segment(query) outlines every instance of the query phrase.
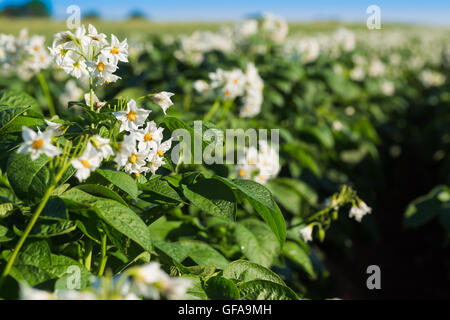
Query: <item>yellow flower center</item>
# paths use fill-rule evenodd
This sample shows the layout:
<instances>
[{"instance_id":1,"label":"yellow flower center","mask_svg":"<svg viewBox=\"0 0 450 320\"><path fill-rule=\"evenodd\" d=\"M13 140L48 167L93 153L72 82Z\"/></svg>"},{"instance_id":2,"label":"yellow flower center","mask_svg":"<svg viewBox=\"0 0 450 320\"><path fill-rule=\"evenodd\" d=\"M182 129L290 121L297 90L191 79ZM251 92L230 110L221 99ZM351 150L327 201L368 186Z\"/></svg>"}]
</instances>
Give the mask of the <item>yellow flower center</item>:
<instances>
[{"instance_id":1,"label":"yellow flower center","mask_svg":"<svg viewBox=\"0 0 450 320\"><path fill-rule=\"evenodd\" d=\"M104 63L102 62L100 62L97 67L97 68L99 72L103 72L104 70Z\"/></svg>"},{"instance_id":2,"label":"yellow flower center","mask_svg":"<svg viewBox=\"0 0 450 320\"><path fill-rule=\"evenodd\" d=\"M41 138L38 139L33 141L32 148L37 149L38 149L42 148L44 144L44 140Z\"/></svg>"},{"instance_id":3,"label":"yellow flower center","mask_svg":"<svg viewBox=\"0 0 450 320\"><path fill-rule=\"evenodd\" d=\"M34 46L34 48L33 48L35 52L38 52L39 50L39 46Z\"/></svg>"},{"instance_id":4,"label":"yellow flower center","mask_svg":"<svg viewBox=\"0 0 450 320\"><path fill-rule=\"evenodd\" d=\"M225 93L224 93L226 97L229 97L230 95L230 91L228 90L226 90Z\"/></svg>"},{"instance_id":5,"label":"yellow flower center","mask_svg":"<svg viewBox=\"0 0 450 320\"><path fill-rule=\"evenodd\" d=\"M129 158L129 162L133 164L136 163L137 159L137 156L133 153Z\"/></svg>"},{"instance_id":6,"label":"yellow flower center","mask_svg":"<svg viewBox=\"0 0 450 320\"><path fill-rule=\"evenodd\" d=\"M140 173L136 173L138 172L134 173L134 174L137 179L140 175Z\"/></svg>"},{"instance_id":7,"label":"yellow flower center","mask_svg":"<svg viewBox=\"0 0 450 320\"><path fill-rule=\"evenodd\" d=\"M241 169L240 169L238 173L239 175L239 176L243 177L245 174L245 170Z\"/></svg>"},{"instance_id":8,"label":"yellow flower center","mask_svg":"<svg viewBox=\"0 0 450 320\"><path fill-rule=\"evenodd\" d=\"M153 138L152 135L151 135L148 133L147 132L144 136L144 140L147 142L152 141Z\"/></svg>"},{"instance_id":9,"label":"yellow flower center","mask_svg":"<svg viewBox=\"0 0 450 320\"><path fill-rule=\"evenodd\" d=\"M237 78L233 80L234 84L238 84L239 80Z\"/></svg>"},{"instance_id":10,"label":"yellow flower center","mask_svg":"<svg viewBox=\"0 0 450 320\"><path fill-rule=\"evenodd\" d=\"M131 111L128 113L128 117L129 121L135 121L136 119L135 112L133 111Z\"/></svg>"},{"instance_id":11,"label":"yellow flower center","mask_svg":"<svg viewBox=\"0 0 450 320\"><path fill-rule=\"evenodd\" d=\"M95 36L90 37L92 38L92 40L96 41L100 41L99 37Z\"/></svg>"},{"instance_id":12,"label":"yellow flower center","mask_svg":"<svg viewBox=\"0 0 450 320\"><path fill-rule=\"evenodd\" d=\"M157 153L161 158L164 154L165 153L161 150L158 150Z\"/></svg>"},{"instance_id":13,"label":"yellow flower center","mask_svg":"<svg viewBox=\"0 0 450 320\"><path fill-rule=\"evenodd\" d=\"M40 58L40 62L43 62L41 63L45 62L45 56L41 56Z\"/></svg>"},{"instance_id":14,"label":"yellow flower center","mask_svg":"<svg viewBox=\"0 0 450 320\"><path fill-rule=\"evenodd\" d=\"M91 166L91 165L88 160L81 160L81 162L84 167L89 169Z\"/></svg>"},{"instance_id":15,"label":"yellow flower center","mask_svg":"<svg viewBox=\"0 0 450 320\"><path fill-rule=\"evenodd\" d=\"M115 55L119 54L119 50L118 47L113 47L110 51L111 53Z\"/></svg>"}]
</instances>

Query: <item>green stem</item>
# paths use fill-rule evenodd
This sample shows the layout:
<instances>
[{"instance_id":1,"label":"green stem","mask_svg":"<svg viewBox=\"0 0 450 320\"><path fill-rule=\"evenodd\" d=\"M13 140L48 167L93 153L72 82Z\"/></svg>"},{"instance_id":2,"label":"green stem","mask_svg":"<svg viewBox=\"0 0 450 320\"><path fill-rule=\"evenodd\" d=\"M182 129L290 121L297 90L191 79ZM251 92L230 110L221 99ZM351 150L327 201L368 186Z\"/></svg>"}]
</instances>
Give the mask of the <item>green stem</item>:
<instances>
[{"instance_id":1,"label":"green stem","mask_svg":"<svg viewBox=\"0 0 450 320\"><path fill-rule=\"evenodd\" d=\"M107 260L106 249L106 247L107 237L105 232L102 236L101 243L101 261L100 266L98 272L98 276L102 276L104 272Z\"/></svg>"},{"instance_id":2,"label":"green stem","mask_svg":"<svg viewBox=\"0 0 450 320\"><path fill-rule=\"evenodd\" d=\"M233 104L233 100L226 100L224 104L224 107L222 112L220 121L224 120L225 117L230 109L231 105Z\"/></svg>"},{"instance_id":3,"label":"green stem","mask_svg":"<svg viewBox=\"0 0 450 320\"><path fill-rule=\"evenodd\" d=\"M92 255L92 240L88 239L87 243L86 244L86 252L85 260L84 264L87 270L90 271L91 267Z\"/></svg>"},{"instance_id":4,"label":"green stem","mask_svg":"<svg viewBox=\"0 0 450 320\"><path fill-rule=\"evenodd\" d=\"M209 121L215 113L220 106L220 100L216 100L216 101L213 105L209 111L205 116L203 120L204 121Z\"/></svg>"},{"instance_id":5,"label":"green stem","mask_svg":"<svg viewBox=\"0 0 450 320\"><path fill-rule=\"evenodd\" d=\"M39 81L47 101L49 112L52 117L56 115L56 114L52 98L46 82L45 78L41 72L37 74L37 77Z\"/></svg>"},{"instance_id":6,"label":"green stem","mask_svg":"<svg viewBox=\"0 0 450 320\"><path fill-rule=\"evenodd\" d=\"M2 274L2 278L0 280L0 287L9 273L19 252L30 232L34 226L40 215L51 195L54 189L56 184L52 184L46 191L38 207L33 215L24 232L20 238L13 251L12 255L7 264Z\"/></svg>"},{"instance_id":7,"label":"green stem","mask_svg":"<svg viewBox=\"0 0 450 320\"><path fill-rule=\"evenodd\" d=\"M90 95L90 103L91 111L94 111L93 94L93 79L91 78L89 78Z\"/></svg>"}]
</instances>

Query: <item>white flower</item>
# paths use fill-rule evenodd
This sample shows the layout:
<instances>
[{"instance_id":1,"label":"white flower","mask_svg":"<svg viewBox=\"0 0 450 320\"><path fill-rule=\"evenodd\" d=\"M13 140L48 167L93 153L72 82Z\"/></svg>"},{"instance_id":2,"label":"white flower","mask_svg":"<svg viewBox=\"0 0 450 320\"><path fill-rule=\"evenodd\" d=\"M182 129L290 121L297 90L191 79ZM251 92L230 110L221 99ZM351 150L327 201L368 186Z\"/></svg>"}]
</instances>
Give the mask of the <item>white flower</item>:
<instances>
[{"instance_id":1,"label":"white flower","mask_svg":"<svg viewBox=\"0 0 450 320\"><path fill-rule=\"evenodd\" d=\"M163 165L165 164L164 159L156 154L157 153L150 153L147 158L148 161L147 166L148 170L155 174L158 169Z\"/></svg>"},{"instance_id":2,"label":"white flower","mask_svg":"<svg viewBox=\"0 0 450 320\"><path fill-rule=\"evenodd\" d=\"M102 138L101 136L97 135L94 136L90 138L94 146L100 154L101 158L104 159L114 155L113 149L112 148L110 144L110 140L106 138Z\"/></svg>"},{"instance_id":3,"label":"white flower","mask_svg":"<svg viewBox=\"0 0 450 320\"><path fill-rule=\"evenodd\" d=\"M365 76L365 72L363 68L364 67L359 66L355 66L350 72L350 77L352 80L359 81L363 80Z\"/></svg>"},{"instance_id":4,"label":"white flower","mask_svg":"<svg viewBox=\"0 0 450 320\"><path fill-rule=\"evenodd\" d=\"M49 157L54 157L62 153L57 147L52 145L51 143L53 132L52 130L42 132L39 130L36 132L24 126L22 129L22 136L24 141L18 149L17 153L30 153L31 160L36 160L42 153Z\"/></svg>"},{"instance_id":5,"label":"white flower","mask_svg":"<svg viewBox=\"0 0 450 320\"><path fill-rule=\"evenodd\" d=\"M20 288L20 299L23 300L55 300L55 296L51 293L46 291L41 290L32 288L26 285L21 285Z\"/></svg>"},{"instance_id":6,"label":"white flower","mask_svg":"<svg viewBox=\"0 0 450 320\"><path fill-rule=\"evenodd\" d=\"M136 148L136 134L132 131L129 135L125 136L123 141L120 143L118 151L114 160L118 165L118 168L124 167L128 160L128 159L132 153Z\"/></svg>"},{"instance_id":7,"label":"white flower","mask_svg":"<svg viewBox=\"0 0 450 320\"><path fill-rule=\"evenodd\" d=\"M102 53L98 57L96 62L88 62L88 66L90 71L93 78L99 78L100 83L109 83L117 81L120 77L112 74L117 70L117 65L110 63L108 57Z\"/></svg>"},{"instance_id":8,"label":"white flower","mask_svg":"<svg viewBox=\"0 0 450 320\"><path fill-rule=\"evenodd\" d=\"M92 43L98 47L105 45L108 43L106 39L107 37L106 35L102 33L98 33L96 28L93 25L89 24L88 28L88 32L87 36L91 39L91 43Z\"/></svg>"},{"instance_id":9,"label":"white flower","mask_svg":"<svg viewBox=\"0 0 450 320\"><path fill-rule=\"evenodd\" d=\"M159 299L161 294L171 300L176 299L183 299L187 290L193 283L188 279L171 277L161 269L159 263L155 262L150 262L149 264L135 268L132 272L138 292L137 293L147 298Z\"/></svg>"},{"instance_id":10,"label":"white flower","mask_svg":"<svg viewBox=\"0 0 450 320\"><path fill-rule=\"evenodd\" d=\"M55 294L57 296L58 300L96 300L96 298L95 294L87 291L69 290L57 290L56 289Z\"/></svg>"},{"instance_id":11,"label":"white flower","mask_svg":"<svg viewBox=\"0 0 450 320\"><path fill-rule=\"evenodd\" d=\"M261 27L263 32L267 37L268 39L273 41L277 43L282 43L286 37L288 33L288 26L287 22L283 19L267 12L266 14L264 14L262 23Z\"/></svg>"},{"instance_id":12,"label":"white flower","mask_svg":"<svg viewBox=\"0 0 450 320\"><path fill-rule=\"evenodd\" d=\"M115 117L122 122L120 129L120 132L124 130L130 132L138 129L138 127L144 124L147 118L151 111L143 109L137 108L136 103L132 98L127 104L127 111L119 111L114 113Z\"/></svg>"},{"instance_id":13,"label":"white flower","mask_svg":"<svg viewBox=\"0 0 450 320\"><path fill-rule=\"evenodd\" d=\"M48 129L53 131L53 135L56 137L63 135L64 131L64 125L60 123L58 123L52 122L45 119L46 124L48 125Z\"/></svg>"},{"instance_id":14,"label":"white flower","mask_svg":"<svg viewBox=\"0 0 450 320\"><path fill-rule=\"evenodd\" d=\"M87 76L89 74L87 68L85 61L81 59L73 60L72 58L68 57L63 61L62 68L64 71L78 79L79 78L83 76Z\"/></svg>"},{"instance_id":15,"label":"white flower","mask_svg":"<svg viewBox=\"0 0 450 320\"><path fill-rule=\"evenodd\" d=\"M343 127L342 123L338 120L334 120L336 121L333 121L332 125L332 129L335 131L341 131Z\"/></svg>"},{"instance_id":16,"label":"white flower","mask_svg":"<svg viewBox=\"0 0 450 320\"><path fill-rule=\"evenodd\" d=\"M311 225L307 225L307 226L301 229L300 232L300 233L302 237L305 242L311 241L313 240L312 238L313 226Z\"/></svg>"},{"instance_id":17,"label":"white flower","mask_svg":"<svg viewBox=\"0 0 450 320\"><path fill-rule=\"evenodd\" d=\"M92 96L93 104L97 111L98 112L106 103L106 101L102 102L100 102L98 98L94 92L93 91ZM84 96L86 104L89 106L91 106L90 95L90 93L86 93Z\"/></svg>"},{"instance_id":18,"label":"white flower","mask_svg":"<svg viewBox=\"0 0 450 320\"><path fill-rule=\"evenodd\" d=\"M268 145L267 141L261 140L259 143L259 151L254 145L244 149L244 154L238 160L238 166L236 167L237 177L244 179L249 179L253 177L253 180L261 184L265 184L269 180L277 176L280 169L278 152L275 149Z\"/></svg>"},{"instance_id":19,"label":"white flower","mask_svg":"<svg viewBox=\"0 0 450 320\"><path fill-rule=\"evenodd\" d=\"M206 95L211 92L211 89L209 85L206 81L202 80L198 80L194 82L194 89L198 92L204 94L202 95Z\"/></svg>"},{"instance_id":20,"label":"white flower","mask_svg":"<svg viewBox=\"0 0 450 320\"><path fill-rule=\"evenodd\" d=\"M101 161L100 153L96 150L94 146L89 142L86 147L85 151L78 159L72 160L71 165L78 171L74 174L80 182L86 179L90 176L91 172L95 171L100 165Z\"/></svg>"},{"instance_id":21,"label":"white flower","mask_svg":"<svg viewBox=\"0 0 450 320\"><path fill-rule=\"evenodd\" d=\"M166 114L166 110L171 106L173 105L173 103L170 98L175 94L172 93L163 91L163 92L158 93L153 95L151 98L152 101L160 106L163 110L164 114Z\"/></svg>"},{"instance_id":22,"label":"white flower","mask_svg":"<svg viewBox=\"0 0 450 320\"><path fill-rule=\"evenodd\" d=\"M111 45L105 48L102 52L109 58L110 58L112 63L117 64L119 60L120 61L124 62L128 62L128 44L126 38L124 41L120 42L115 35L111 34Z\"/></svg>"},{"instance_id":23,"label":"white flower","mask_svg":"<svg viewBox=\"0 0 450 320\"><path fill-rule=\"evenodd\" d=\"M237 26L236 31L238 35L239 36L243 38L248 38L258 32L258 21L254 19L249 19L244 21L239 25Z\"/></svg>"},{"instance_id":24,"label":"white flower","mask_svg":"<svg viewBox=\"0 0 450 320\"><path fill-rule=\"evenodd\" d=\"M444 75L438 72L427 69L422 71L419 75L419 79L425 87L440 86L444 84L446 79Z\"/></svg>"},{"instance_id":25,"label":"white flower","mask_svg":"<svg viewBox=\"0 0 450 320\"><path fill-rule=\"evenodd\" d=\"M147 152L138 152L137 150L133 150L127 160L124 167L125 172L132 174L132 173L139 174L145 171L146 171L145 164L146 166L146 159L148 155Z\"/></svg>"},{"instance_id":26,"label":"white flower","mask_svg":"<svg viewBox=\"0 0 450 320\"><path fill-rule=\"evenodd\" d=\"M395 87L393 83L390 81L383 81L383 83L381 85L381 90L383 94L387 96L391 96L393 95L395 91Z\"/></svg>"},{"instance_id":27,"label":"white flower","mask_svg":"<svg viewBox=\"0 0 450 320\"><path fill-rule=\"evenodd\" d=\"M174 138L171 138L158 145L156 149L156 153L159 157L163 157L164 155L171 147L172 139Z\"/></svg>"},{"instance_id":28,"label":"white flower","mask_svg":"<svg viewBox=\"0 0 450 320\"><path fill-rule=\"evenodd\" d=\"M164 128L158 128L153 120L147 123L145 128L136 131L136 137L139 142L138 147L139 151L148 150L156 150L158 146L161 142L163 138L163 133Z\"/></svg>"},{"instance_id":29,"label":"white flower","mask_svg":"<svg viewBox=\"0 0 450 320\"><path fill-rule=\"evenodd\" d=\"M371 213L372 209L369 207L367 205L364 201L360 201L357 207L354 203L350 210L349 215L350 218L354 217L358 222L361 222L362 218L367 214Z\"/></svg>"}]
</instances>

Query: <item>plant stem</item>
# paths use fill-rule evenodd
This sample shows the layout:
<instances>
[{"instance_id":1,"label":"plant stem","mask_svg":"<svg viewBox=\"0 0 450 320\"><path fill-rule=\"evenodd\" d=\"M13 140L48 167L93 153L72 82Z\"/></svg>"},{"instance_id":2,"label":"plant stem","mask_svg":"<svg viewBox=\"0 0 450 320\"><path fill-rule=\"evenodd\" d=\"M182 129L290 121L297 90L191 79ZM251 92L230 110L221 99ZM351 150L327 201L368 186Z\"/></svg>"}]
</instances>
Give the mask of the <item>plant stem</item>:
<instances>
[{"instance_id":1,"label":"plant stem","mask_svg":"<svg viewBox=\"0 0 450 320\"><path fill-rule=\"evenodd\" d=\"M85 261L84 264L87 270L90 271L91 267L92 255L92 240L89 239L86 244L86 251L87 253L85 257Z\"/></svg>"},{"instance_id":2,"label":"plant stem","mask_svg":"<svg viewBox=\"0 0 450 320\"><path fill-rule=\"evenodd\" d=\"M52 98L45 79L44 75L41 72L37 74L37 77L39 81L45 96L46 96L49 112L52 117L56 115L56 114Z\"/></svg>"},{"instance_id":3,"label":"plant stem","mask_svg":"<svg viewBox=\"0 0 450 320\"><path fill-rule=\"evenodd\" d=\"M93 80L90 76L89 80L90 94L90 103L91 111L94 111L93 94Z\"/></svg>"},{"instance_id":4,"label":"plant stem","mask_svg":"<svg viewBox=\"0 0 450 320\"><path fill-rule=\"evenodd\" d=\"M209 121L215 113L220 106L220 100L216 100L216 101L213 105L209 111L205 116L203 120L204 121Z\"/></svg>"},{"instance_id":5,"label":"plant stem","mask_svg":"<svg viewBox=\"0 0 450 320\"><path fill-rule=\"evenodd\" d=\"M30 232L34 226L41 213L50 197L54 189L56 184L52 184L46 191L41 202L33 215L24 232L20 238L13 251L12 255L7 264L2 274L2 278L0 280L0 286L9 273L19 252Z\"/></svg>"},{"instance_id":6,"label":"plant stem","mask_svg":"<svg viewBox=\"0 0 450 320\"><path fill-rule=\"evenodd\" d=\"M107 238L106 233L103 233L101 241L101 261L100 266L98 272L98 276L102 276L104 272L107 260L106 250L106 246Z\"/></svg>"}]
</instances>

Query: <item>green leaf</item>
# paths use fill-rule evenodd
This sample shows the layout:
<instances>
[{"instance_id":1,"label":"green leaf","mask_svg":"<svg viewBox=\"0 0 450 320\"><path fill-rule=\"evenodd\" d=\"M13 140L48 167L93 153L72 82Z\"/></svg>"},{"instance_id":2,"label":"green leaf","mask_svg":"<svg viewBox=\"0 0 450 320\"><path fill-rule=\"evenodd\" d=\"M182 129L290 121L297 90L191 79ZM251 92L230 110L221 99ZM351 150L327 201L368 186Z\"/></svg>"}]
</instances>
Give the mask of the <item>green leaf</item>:
<instances>
[{"instance_id":1,"label":"green leaf","mask_svg":"<svg viewBox=\"0 0 450 320\"><path fill-rule=\"evenodd\" d=\"M239 289L240 295L242 300L298 300L298 298L294 291L286 286L280 284L265 280L253 280L239 285Z\"/></svg>"},{"instance_id":2,"label":"green leaf","mask_svg":"<svg viewBox=\"0 0 450 320\"><path fill-rule=\"evenodd\" d=\"M239 300L240 298L239 291L235 284L231 281L225 278L218 276L209 279L206 284L205 291L209 298L215 300Z\"/></svg>"},{"instance_id":3,"label":"green leaf","mask_svg":"<svg viewBox=\"0 0 450 320\"><path fill-rule=\"evenodd\" d=\"M58 236L69 233L75 230L76 228L75 222L67 220L65 221L47 221L43 220L37 222L33 227L29 235L30 238L47 238L51 237ZM20 231L18 235L22 235L22 231ZM15 230L18 231L17 227Z\"/></svg>"},{"instance_id":4,"label":"green leaf","mask_svg":"<svg viewBox=\"0 0 450 320\"><path fill-rule=\"evenodd\" d=\"M280 245L276 237L267 225L260 221L255 219L248 219L238 223L235 230L235 236L238 244L241 250L250 261L255 262L266 267L270 267L280 252Z\"/></svg>"},{"instance_id":5,"label":"green leaf","mask_svg":"<svg viewBox=\"0 0 450 320\"><path fill-rule=\"evenodd\" d=\"M30 241L26 243L22 250L18 255L16 259L13 267L10 272L11 276L18 281L26 281L31 287L51 279L52 275L45 270L51 267L51 253L48 244L44 239L39 241ZM2 251L2 256L5 261L9 260L12 254L12 250Z\"/></svg>"},{"instance_id":6,"label":"green leaf","mask_svg":"<svg viewBox=\"0 0 450 320\"><path fill-rule=\"evenodd\" d=\"M315 279L316 275L310 259L307 253L304 249L294 242L288 240L283 248L283 255L284 255L291 260L301 267L311 278Z\"/></svg>"},{"instance_id":7,"label":"green leaf","mask_svg":"<svg viewBox=\"0 0 450 320\"><path fill-rule=\"evenodd\" d=\"M434 218L438 216L440 211L441 211L442 205L441 201L437 198L440 193L445 189L445 185L436 187L426 195L418 198L411 203L407 208L404 214L403 224L405 228L416 228L421 226L430 221Z\"/></svg>"},{"instance_id":8,"label":"green leaf","mask_svg":"<svg viewBox=\"0 0 450 320\"><path fill-rule=\"evenodd\" d=\"M236 212L236 200L233 192L226 184L218 180L212 179L199 179L193 184L182 186L184 196L195 206L201 210L219 218L230 221L234 221Z\"/></svg>"},{"instance_id":9,"label":"green leaf","mask_svg":"<svg viewBox=\"0 0 450 320\"><path fill-rule=\"evenodd\" d=\"M96 211L99 216L112 227L137 243L143 248L148 251L152 251L152 241L150 232L147 226L137 214L129 208L114 200L96 197L85 192L77 188L73 188L63 193L60 197L66 202L66 206L77 208L78 205L87 208L91 208Z\"/></svg>"},{"instance_id":10,"label":"green leaf","mask_svg":"<svg viewBox=\"0 0 450 320\"><path fill-rule=\"evenodd\" d=\"M189 257L195 262L200 265L213 265L219 269L223 269L228 263L227 259L221 254L213 248L204 242L192 240L183 240L179 242L183 247L187 249L189 253Z\"/></svg>"},{"instance_id":11,"label":"green leaf","mask_svg":"<svg viewBox=\"0 0 450 320\"><path fill-rule=\"evenodd\" d=\"M138 189L135 182L132 177L127 174L123 172L119 171L104 169L97 169L96 172L111 183L123 191L129 194L132 198L136 199L138 195Z\"/></svg>"},{"instance_id":12,"label":"green leaf","mask_svg":"<svg viewBox=\"0 0 450 320\"><path fill-rule=\"evenodd\" d=\"M46 156L42 156L33 161L28 154L21 154L13 153L9 158L8 162L7 175L9 182L15 193L20 199L36 202L40 200L44 194L49 180L49 171L45 166L49 160Z\"/></svg>"},{"instance_id":13,"label":"green leaf","mask_svg":"<svg viewBox=\"0 0 450 320\"><path fill-rule=\"evenodd\" d=\"M171 258L176 261L180 263L189 256L189 249L186 249L182 244L175 242L171 242L160 240L155 240L154 243L155 247L163 252Z\"/></svg>"},{"instance_id":14,"label":"green leaf","mask_svg":"<svg viewBox=\"0 0 450 320\"><path fill-rule=\"evenodd\" d=\"M14 239L15 236L13 231L12 231L6 227L2 225L0 225L0 243L5 242L7 242L13 239Z\"/></svg>"},{"instance_id":15,"label":"green leaf","mask_svg":"<svg viewBox=\"0 0 450 320\"><path fill-rule=\"evenodd\" d=\"M42 118L42 112L38 104L34 98L26 93L22 91L18 90L0 90L0 106L5 106L17 108L26 107L31 107L27 112L30 116L34 117L38 117Z\"/></svg>"},{"instance_id":16,"label":"green leaf","mask_svg":"<svg viewBox=\"0 0 450 320\"><path fill-rule=\"evenodd\" d=\"M76 289L83 289L87 287L90 283L90 278L92 275L83 265L76 261L66 256L62 255L58 255L52 254L51 257L52 263L51 267L46 270L53 275L59 279L55 283L55 290Z\"/></svg>"},{"instance_id":17,"label":"green leaf","mask_svg":"<svg viewBox=\"0 0 450 320\"><path fill-rule=\"evenodd\" d=\"M160 179L152 179L145 184L138 185L140 190L144 191L140 198L147 200L154 203L170 203L177 204L183 201L182 200L176 191L170 186L168 182Z\"/></svg>"},{"instance_id":18,"label":"green leaf","mask_svg":"<svg viewBox=\"0 0 450 320\"><path fill-rule=\"evenodd\" d=\"M146 250L150 252L153 250L152 241L149 229L139 216L135 212L113 200L106 199L103 199L96 201L95 206L98 210L99 215L110 225L114 228L140 245Z\"/></svg>"},{"instance_id":19,"label":"green leaf","mask_svg":"<svg viewBox=\"0 0 450 320\"><path fill-rule=\"evenodd\" d=\"M49 200L46 204L40 215L40 218L44 218L54 220L65 220L69 219L68 212L68 211L64 202L61 198L57 197L53 197L49 199Z\"/></svg>"},{"instance_id":20,"label":"green leaf","mask_svg":"<svg viewBox=\"0 0 450 320\"><path fill-rule=\"evenodd\" d=\"M221 177L213 177L222 181L231 187L236 189L243 197L247 198L252 206L268 225L276 236L282 247L286 238L286 226L284 218L280 210L274 200L269 190L263 186L253 181L237 179L231 180Z\"/></svg>"},{"instance_id":21,"label":"green leaf","mask_svg":"<svg viewBox=\"0 0 450 320\"><path fill-rule=\"evenodd\" d=\"M46 124L45 123L43 119L36 118L19 115L13 118L9 123L0 129L0 133L4 134L9 133L13 133L22 132L22 128L23 126L30 127L42 126ZM2 112L0 110L0 117L2 116Z\"/></svg>"},{"instance_id":22,"label":"green leaf","mask_svg":"<svg viewBox=\"0 0 450 320\"><path fill-rule=\"evenodd\" d=\"M19 116L26 111L30 107L8 107L2 106L4 107L0 107L0 133L3 133L10 123L11 123Z\"/></svg>"},{"instance_id":23,"label":"green leaf","mask_svg":"<svg viewBox=\"0 0 450 320\"><path fill-rule=\"evenodd\" d=\"M128 205L117 193L112 190L100 185L94 184L85 184L74 187L95 196L104 198L108 198L116 201L120 203L125 206L129 206Z\"/></svg>"},{"instance_id":24,"label":"green leaf","mask_svg":"<svg viewBox=\"0 0 450 320\"><path fill-rule=\"evenodd\" d=\"M283 281L277 274L270 270L258 264L249 261L243 260L234 261L226 266L223 271L223 275L225 278L238 280L240 282L246 282L254 280L265 280L273 282L281 285L285 285Z\"/></svg>"}]
</instances>

